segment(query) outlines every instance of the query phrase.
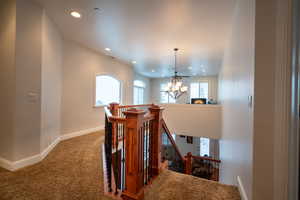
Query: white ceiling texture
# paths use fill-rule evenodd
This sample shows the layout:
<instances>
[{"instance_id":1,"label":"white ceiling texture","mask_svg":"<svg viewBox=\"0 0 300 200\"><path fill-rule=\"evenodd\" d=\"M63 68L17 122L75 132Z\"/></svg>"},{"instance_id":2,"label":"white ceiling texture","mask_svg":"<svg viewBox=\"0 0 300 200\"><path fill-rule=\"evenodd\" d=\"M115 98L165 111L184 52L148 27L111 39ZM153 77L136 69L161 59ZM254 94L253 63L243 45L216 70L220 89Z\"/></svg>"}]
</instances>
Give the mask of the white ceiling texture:
<instances>
[{"instance_id":1,"label":"white ceiling texture","mask_svg":"<svg viewBox=\"0 0 300 200\"><path fill-rule=\"evenodd\" d=\"M174 61L174 54L173 50L175 47L179 48L178 57L178 70L180 75L217 75L221 66L225 45L230 33L233 16L236 0L36 0L45 8L48 14L56 23L66 38L76 41L90 48L103 53L108 54L132 65L137 72L148 77L167 77L173 75ZM74 10L82 14L81 19L76 19L70 16L70 12ZM104 48L110 48L111 52L106 52ZM131 63L136 60L136 64Z\"/></svg>"}]
</instances>

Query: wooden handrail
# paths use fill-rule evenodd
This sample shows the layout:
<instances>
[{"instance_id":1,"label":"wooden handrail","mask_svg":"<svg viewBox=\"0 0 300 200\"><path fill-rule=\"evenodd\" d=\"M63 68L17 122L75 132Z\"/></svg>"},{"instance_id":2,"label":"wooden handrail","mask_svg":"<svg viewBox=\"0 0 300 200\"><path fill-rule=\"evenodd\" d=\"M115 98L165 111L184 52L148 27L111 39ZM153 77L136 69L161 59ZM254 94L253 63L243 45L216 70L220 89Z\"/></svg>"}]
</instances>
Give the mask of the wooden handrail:
<instances>
[{"instance_id":1,"label":"wooden handrail","mask_svg":"<svg viewBox=\"0 0 300 200\"><path fill-rule=\"evenodd\" d=\"M128 108L141 107L149 107L153 105L154 104L139 104L137 105L127 105L119 106L119 108Z\"/></svg>"},{"instance_id":2,"label":"wooden handrail","mask_svg":"<svg viewBox=\"0 0 300 200\"><path fill-rule=\"evenodd\" d=\"M172 144L175 149L175 150L180 157L183 162L185 160L181 153L180 152L176 144L176 143L173 138L170 131L167 126L163 118L162 121L162 125L164 129L165 130L168 137Z\"/></svg>"},{"instance_id":3,"label":"wooden handrail","mask_svg":"<svg viewBox=\"0 0 300 200\"><path fill-rule=\"evenodd\" d=\"M105 106L104 109L105 112L109 121L110 122L125 123L126 121L126 119L121 117L115 116L112 115L108 107Z\"/></svg>"},{"instance_id":4,"label":"wooden handrail","mask_svg":"<svg viewBox=\"0 0 300 200\"><path fill-rule=\"evenodd\" d=\"M192 154L192 158L204 160L213 161L211 162L221 163L221 160L213 159L208 157L198 156L193 156Z\"/></svg>"}]
</instances>

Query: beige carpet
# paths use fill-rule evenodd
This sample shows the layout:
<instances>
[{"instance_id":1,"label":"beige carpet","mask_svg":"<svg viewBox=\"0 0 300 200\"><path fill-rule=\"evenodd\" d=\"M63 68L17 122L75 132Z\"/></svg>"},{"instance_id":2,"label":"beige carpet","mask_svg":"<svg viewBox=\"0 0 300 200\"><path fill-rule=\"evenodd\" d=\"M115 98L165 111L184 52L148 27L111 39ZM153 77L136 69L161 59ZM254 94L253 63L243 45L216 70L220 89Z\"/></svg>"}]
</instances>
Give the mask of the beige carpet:
<instances>
[{"instance_id":1,"label":"beige carpet","mask_svg":"<svg viewBox=\"0 0 300 200\"><path fill-rule=\"evenodd\" d=\"M16 172L10 172L0 168L0 200L97 200L102 199L104 200L109 199L103 196L103 188L101 148L100 147L104 140L104 134L99 132L61 142L43 161L38 164L22 169ZM235 200L239 199L237 191L235 187L227 186L212 182L172 172L167 170L155 180L153 185L146 190L145 200L190 200L194 199L213 200Z\"/></svg>"}]
</instances>

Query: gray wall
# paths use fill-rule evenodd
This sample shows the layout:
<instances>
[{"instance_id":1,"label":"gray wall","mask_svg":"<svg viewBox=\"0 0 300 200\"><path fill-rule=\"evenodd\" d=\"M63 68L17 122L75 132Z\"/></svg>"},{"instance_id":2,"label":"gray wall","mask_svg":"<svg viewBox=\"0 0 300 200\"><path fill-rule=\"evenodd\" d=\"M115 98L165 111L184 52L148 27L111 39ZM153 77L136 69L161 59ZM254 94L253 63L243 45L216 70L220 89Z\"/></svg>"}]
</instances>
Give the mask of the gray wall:
<instances>
[{"instance_id":1,"label":"gray wall","mask_svg":"<svg viewBox=\"0 0 300 200\"><path fill-rule=\"evenodd\" d=\"M104 125L104 116L103 107L94 107L95 80L95 76L101 74L111 75L121 81L122 87L122 104L132 104L133 100L133 88L134 72L132 66L122 63L116 59L114 59L82 46L74 42L65 40L64 45L63 72L63 86L62 109L62 134L65 134L86 129L98 127Z\"/></svg>"},{"instance_id":2,"label":"gray wall","mask_svg":"<svg viewBox=\"0 0 300 200\"><path fill-rule=\"evenodd\" d=\"M1 92L0 97L1 99L0 104L0 108L1 112L0 119L1 130L0 137L0 157L9 160L13 159L13 152L12 148L13 144L13 137L14 125L13 121L14 116L15 88L15 45L16 23L16 2L13 0L2 0L0 3L0 17L1 21L0 28L0 66L1 70L0 77L0 88Z\"/></svg>"},{"instance_id":3,"label":"gray wall","mask_svg":"<svg viewBox=\"0 0 300 200\"><path fill-rule=\"evenodd\" d=\"M255 6L254 1L242 0L237 2L231 36L226 49L222 69L219 78L219 99L223 108L222 121L222 139L220 142L220 159L222 160L221 171L221 181L224 183L237 185L237 176L239 176L245 189L248 198L252 200L252 192L253 148L253 118L252 120L253 110L249 107L248 100L248 96L253 95L253 81L254 59L254 33Z\"/></svg>"}]
</instances>

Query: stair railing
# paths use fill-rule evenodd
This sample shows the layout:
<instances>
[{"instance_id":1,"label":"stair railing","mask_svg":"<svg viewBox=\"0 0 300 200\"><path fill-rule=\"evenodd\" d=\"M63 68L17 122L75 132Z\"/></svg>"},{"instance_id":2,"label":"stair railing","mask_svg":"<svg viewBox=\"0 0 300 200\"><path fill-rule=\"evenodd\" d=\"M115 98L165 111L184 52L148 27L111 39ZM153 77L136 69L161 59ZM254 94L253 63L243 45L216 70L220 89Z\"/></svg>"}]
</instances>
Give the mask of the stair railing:
<instances>
[{"instance_id":1,"label":"stair railing","mask_svg":"<svg viewBox=\"0 0 300 200\"><path fill-rule=\"evenodd\" d=\"M162 115L163 108L152 104L141 105L121 106L119 104L113 103L109 107L105 107L106 118L105 131L106 131L105 138L106 179L107 181L108 193L113 193L114 197L128 200L139 199L143 199L144 193L144 187L155 177L159 174L161 167L161 157L160 153L161 141Z\"/></svg>"},{"instance_id":2,"label":"stair railing","mask_svg":"<svg viewBox=\"0 0 300 200\"><path fill-rule=\"evenodd\" d=\"M175 171L207 179L215 181L219 181L219 169L221 161L216 159L208 158L210 157L195 156L190 152L185 156L183 157L177 146L175 141L173 137L164 120L162 120L162 137L167 136L168 140L170 141L171 147L175 152L172 154L176 155L170 156L167 160L172 163L170 163L168 168L174 171ZM163 154L162 160L166 159L164 153L164 149L162 150ZM162 148L166 148L164 142L162 144Z\"/></svg>"},{"instance_id":3,"label":"stair railing","mask_svg":"<svg viewBox=\"0 0 300 200\"><path fill-rule=\"evenodd\" d=\"M221 161L217 159L213 159L209 157L197 156L192 155L190 151L185 157L186 161L186 174L188 174L202 178L209 179L207 180L219 181L219 170Z\"/></svg>"}]
</instances>

